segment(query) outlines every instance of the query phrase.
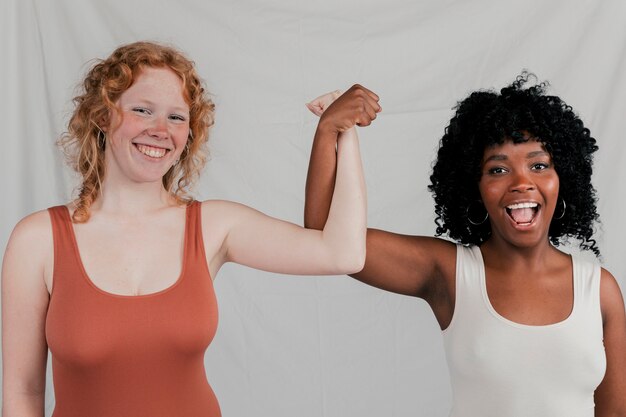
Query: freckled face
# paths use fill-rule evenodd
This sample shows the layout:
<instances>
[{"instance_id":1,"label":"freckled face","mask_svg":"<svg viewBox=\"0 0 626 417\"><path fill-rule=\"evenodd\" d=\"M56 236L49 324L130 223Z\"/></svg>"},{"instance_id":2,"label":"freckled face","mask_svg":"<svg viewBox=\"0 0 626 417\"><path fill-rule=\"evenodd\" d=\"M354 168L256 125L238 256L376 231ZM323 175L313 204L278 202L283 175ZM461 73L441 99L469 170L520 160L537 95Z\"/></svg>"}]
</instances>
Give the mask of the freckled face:
<instances>
[{"instance_id":1,"label":"freckled face","mask_svg":"<svg viewBox=\"0 0 626 417\"><path fill-rule=\"evenodd\" d=\"M509 140L500 145L487 148L484 153L479 184L480 195L488 213L492 231L492 239L520 247L530 247L546 242L550 225L555 209L559 193L559 178L554 168L551 156L540 142L530 139L526 142L515 144Z\"/></svg>"},{"instance_id":2,"label":"freckled face","mask_svg":"<svg viewBox=\"0 0 626 417\"><path fill-rule=\"evenodd\" d=\"M122 113L112 112L110 125L107 134L107 144L105 152L106 176L108 180L112 178L125 179L134 182L150 182L159 181L178 159L184 148L189 134L189 106L184 99L182 81L172 70L165 68L144 68L131 87L122 94L116 104Z\"/></svg>"}]
</instances>

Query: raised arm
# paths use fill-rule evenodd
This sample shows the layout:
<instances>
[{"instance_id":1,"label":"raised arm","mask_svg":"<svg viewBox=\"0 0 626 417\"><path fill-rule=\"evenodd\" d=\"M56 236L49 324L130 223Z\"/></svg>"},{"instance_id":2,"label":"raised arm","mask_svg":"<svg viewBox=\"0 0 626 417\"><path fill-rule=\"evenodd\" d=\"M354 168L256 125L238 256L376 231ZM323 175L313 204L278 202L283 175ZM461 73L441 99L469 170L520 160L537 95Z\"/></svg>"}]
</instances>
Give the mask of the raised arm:
<instances>
[{"instance_id":1,"label":"raised arm","mask_svg":"<svg viewBox=\"0 0 626 417\"><path fill-rule=\"evenodd\" d=\"M370 285L393 292L425 298L431 304L441 323L445 323L451 310L447 308L451 302L447 294L453 294L456 248L452 243L439 239L417 236L407 236L368 228L367 237L367 254L364 269L352 276ZM321 113L320 128L315 136L306 185L306 195L304 217L305 227L320 230L325 223L331 206L331 197L334 191L335 183L336 157L334 147L334 132L323 129L326 113L316 112ZM331 112L333 104L327 109ZM443 307L438 306L443 301ZM338 104L342 98L337 99Z\"/></svg>"},{"instance_id":2,"label":"raised arm","mask_svg":"<svg viewBox=\"0 0 626 417\"><path fill-rule=\"evenodd\" d=\"M45 338L45 320L49 297L44 278L46 273L46 265L50 265L53 253L50 221L47 212L40 212L26 218L18 224L9 240L3 260L2 275L2 355L3 373L2 386L3 392L2 417L42 417L44 413L44 402L47 349Z\"/></svg>"},{"instance_id":3,"label":"raised arm","mask_svg":"<svg viewBox=\"0 0 626 417\"><path fill-rule=\"evenodd\" d=\"M368 125L375 117L378 107L376 100L367 95L360 87L354 87L349 98L344 98L329 114L319 131L332 132L333 138L325 136L332 144L334 154L336 145L336 185L332 194L328 217L320 230L308 230L290 223L271 218L245 206L226 202L205 202L203 209L203 225L205 236L214 235L219 227L224 235L223 239L217 238L221 248L207 248L207 254L210 260L210 270L214 274L222 262L230 261L268 271L293 274L341 274L361 270L365 257L366 207L365 187L362 171L358 139L352 127L357 124ZM216 222L211 225L211 219L220 219Z\"/></svg>"}]
</instances>

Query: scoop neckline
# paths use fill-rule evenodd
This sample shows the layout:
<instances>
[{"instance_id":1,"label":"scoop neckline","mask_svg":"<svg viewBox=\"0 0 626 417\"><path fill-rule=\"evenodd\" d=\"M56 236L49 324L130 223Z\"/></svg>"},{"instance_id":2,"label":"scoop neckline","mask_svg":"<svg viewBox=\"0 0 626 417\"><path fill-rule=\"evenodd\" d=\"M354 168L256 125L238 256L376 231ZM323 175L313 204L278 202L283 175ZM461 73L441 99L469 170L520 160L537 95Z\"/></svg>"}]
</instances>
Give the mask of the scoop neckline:
<instances>
[{"instance_id":1,"label":"scoop neckline","mask_svg":"<svg viewBox=\"0 0 626 417\"><path fill-rule=\"evenodd\" d=\"M78 245L73 224L71 220L70 212L68 207L64 206L68 221L69 230L74 252L76 257L77 263L80 269L82 277L92 289L99 293L109 297L124 299L135 299L150 298L168 293L180 285L185 275L186 267L186 262L188 250L189 216L189 211L192 204L187 205L185 211L184 238L181 270L176 280L170 285L163 289L151 293L135 295L119 294L103 290L94 283L87 272L82 259Z\"/></svg>"},{"instance_id":2,"label":"scoop neckline","mask_svg":"<svg viewBox=\"0 0 626 417\"><path fill-rule=\"evenodd\" d=\"M577 295L578 291L577 279L576 278L578 270L576 263L574 260L573 256L569 255L572 266L572 276L571 276L573 288L573 301L571 310L567 317L557 322L553 323L539 325L535 325L520 323L507 318L498 313L491 303L487 290L486 275L484 260L479 246L474 246L473 248L479 261L479 271L480 287L483 300L487 309L493 317L506 324L515 327L525 329L534 330L549 329L563 326L570 322L577 311L578 299Z\"/></svg>"}]
</instances>

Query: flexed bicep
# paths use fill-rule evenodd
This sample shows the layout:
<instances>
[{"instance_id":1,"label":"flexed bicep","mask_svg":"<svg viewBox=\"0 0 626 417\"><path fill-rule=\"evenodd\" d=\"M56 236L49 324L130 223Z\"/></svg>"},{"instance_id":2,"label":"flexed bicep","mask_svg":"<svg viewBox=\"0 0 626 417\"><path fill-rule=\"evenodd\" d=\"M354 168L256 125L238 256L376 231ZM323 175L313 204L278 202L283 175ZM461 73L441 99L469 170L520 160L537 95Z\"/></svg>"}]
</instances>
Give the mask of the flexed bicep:
<instances>
[{"instance_id":1,"label":"flexed bicep","mask_svg":"<svg viewBox=\"0 0 626 417\"><path fill-rule=\"evenodd\" d=\"M363 259L357 247L345 241L346 237L340 233L336 237L322 231L305 229L298 225L271 217L248 207L234 203L228 203L228 213L224 213L231 225L225 240L226 262L234 262L257 269L273 272L298 275L330 275L350 273L361 270Z\"/></svg>"}]
</instances>

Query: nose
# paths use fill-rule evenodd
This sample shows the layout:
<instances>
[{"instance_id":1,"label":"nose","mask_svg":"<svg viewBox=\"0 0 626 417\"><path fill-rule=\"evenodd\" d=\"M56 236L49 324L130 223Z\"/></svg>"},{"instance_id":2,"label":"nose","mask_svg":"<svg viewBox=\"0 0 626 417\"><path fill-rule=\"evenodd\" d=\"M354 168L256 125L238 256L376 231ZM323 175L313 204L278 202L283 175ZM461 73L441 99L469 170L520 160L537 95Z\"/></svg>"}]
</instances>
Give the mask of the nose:
<instances>
[{"instance_id":1,"label":"nose","mask_svg":"<svg viewBox=\"0 0 626 417\"><path fill-rule=\"evenodd\" d=\"M525 192L530 191L535 189L535 185L533 181L529 171L525 170L516 170L513 174L510 186L510 191L515 192Z\"/></svg>"},{"instance_id":2,"label":"nose","mask_svg":"<svg viewBox=\"0 0 626 417\"><path fill-rule=\"evenodd\" d=\"M150 136L157 139L163 139L167 138L168 134L168 129L167 120L161 117L155 117L151 122L147 129L146 128L146 133Z\"/></svg>"}]
</instances>

